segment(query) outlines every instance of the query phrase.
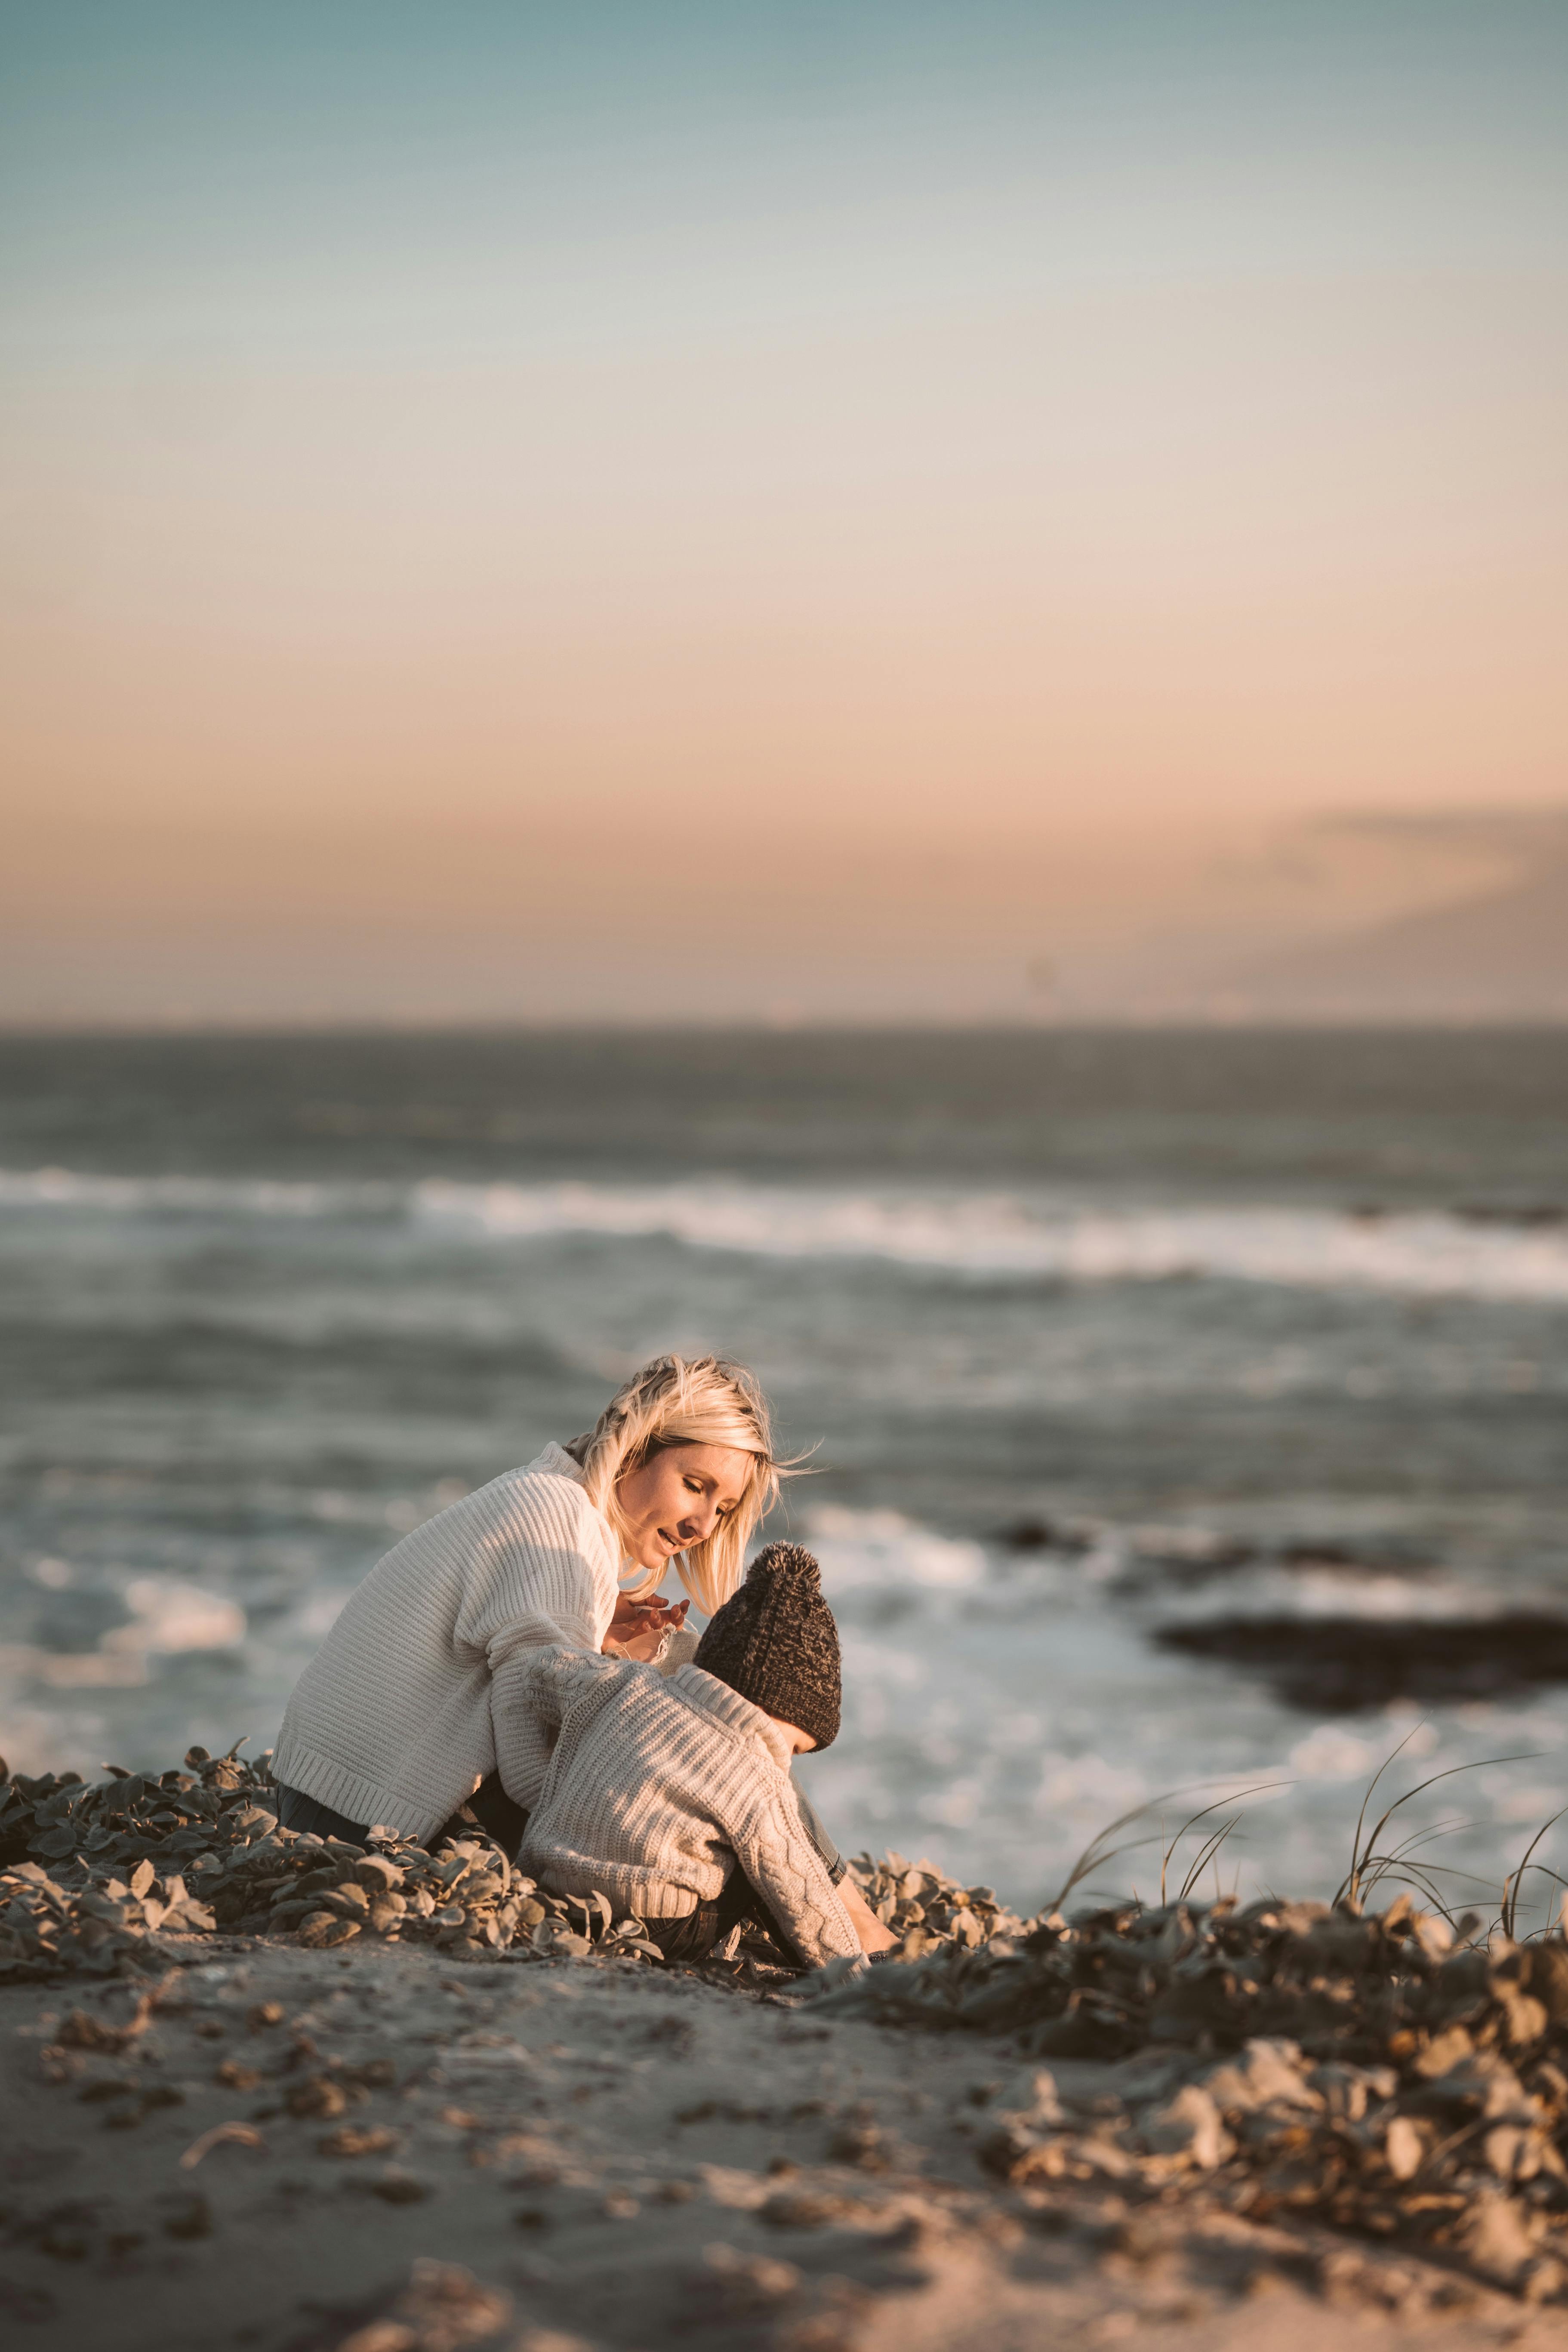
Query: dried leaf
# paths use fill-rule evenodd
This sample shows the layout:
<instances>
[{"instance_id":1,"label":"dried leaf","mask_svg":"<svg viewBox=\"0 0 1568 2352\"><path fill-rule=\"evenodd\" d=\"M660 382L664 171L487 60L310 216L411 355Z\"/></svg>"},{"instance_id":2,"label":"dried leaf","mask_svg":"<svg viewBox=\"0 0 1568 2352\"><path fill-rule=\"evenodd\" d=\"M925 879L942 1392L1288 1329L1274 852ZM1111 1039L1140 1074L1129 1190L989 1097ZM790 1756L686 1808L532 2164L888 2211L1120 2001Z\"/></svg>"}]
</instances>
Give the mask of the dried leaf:
<instances>
[{"instance_id":1,"label":"dried leaf","mask_svg":"<svg viewBox=\"0 0 1568 2352\"><path fill-rule=\"evenodd\" d=\"M193 2169L215 2147L226 2144L262 2149L266 2145L261 2133L251 2125L237 2120L217 2125L200 2136L182 2155L179 2161L182 2169Z\"/></svg>"}]
</instances>

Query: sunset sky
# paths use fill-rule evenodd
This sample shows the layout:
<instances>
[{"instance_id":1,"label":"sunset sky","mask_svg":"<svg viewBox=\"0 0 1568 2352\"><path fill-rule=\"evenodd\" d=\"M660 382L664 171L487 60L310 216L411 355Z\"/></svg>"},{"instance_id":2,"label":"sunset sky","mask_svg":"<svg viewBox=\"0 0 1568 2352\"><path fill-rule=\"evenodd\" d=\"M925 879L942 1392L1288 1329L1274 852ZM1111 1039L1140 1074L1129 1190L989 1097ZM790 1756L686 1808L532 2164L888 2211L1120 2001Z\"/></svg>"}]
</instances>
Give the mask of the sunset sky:
<instances>
[{"instance_id":1,"label":"sunset sky","mask_svg":"<svg viewBox=\"0 0 1568 2352\"><path fill-rule=\"evenodd\" d=\"M1517 832L1322 824L1324 815L1552 812L1566 805L1568 13L1560 0L1082 0L538 6L522 0L273 0L266 8L55 0L5 12L0 35L0 618L8 849L0 866L0 1021L993 1017L1196 1005L1259 952L1425 906L1511 868Z\"/></svg>"}]
</instances>

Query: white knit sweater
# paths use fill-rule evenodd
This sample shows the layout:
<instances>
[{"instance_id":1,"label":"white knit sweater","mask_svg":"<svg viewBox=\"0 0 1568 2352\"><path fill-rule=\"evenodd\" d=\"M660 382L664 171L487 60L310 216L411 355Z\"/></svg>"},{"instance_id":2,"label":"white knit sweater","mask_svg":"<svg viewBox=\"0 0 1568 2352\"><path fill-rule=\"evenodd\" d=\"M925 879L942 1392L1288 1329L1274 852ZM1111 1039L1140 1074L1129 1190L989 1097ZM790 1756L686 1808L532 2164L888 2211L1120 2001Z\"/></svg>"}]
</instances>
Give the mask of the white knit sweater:
<instances>
[{"instance_id":1,"label":"white knit sweater","mask_svg":"<svg viewBox=\"0 0 1568 2352\"><path fill-rule=\"evenodd\" d=\"M773 1720L721 1682L688 1662L665 1677L652 1665L552 1649L530 1652L521 1685L531 1712L547 1725L559 1725L559 1738L522 1844L521 1864L552 1891L579 1895L601 1889L617 1907L646 1920L681 1918L721 1894L737 1862L810 1963L859 1954L859 1939L818 1852L802 1823L790 1775L791 1748Z\"/></svg>"},{"instance_id":2,"label":"white knit sweater","mask_svg":"<svg viewBox=\"0 0 1568 2352\"><path fill-rule=\"evenodd\" d=\"M598 1652L613 1616L618 1588L619 1551L607 1523L584 1493L578 1464L553 1444L526 1468L509 1472L441 1513L396 1544L356 1589L292 1693L273 1759L276 1779L363 1825L385 1824L415 1838L426 1838L499 1766L503 1785L518 1802L532 1805L549 1759L549 1741L523 1692L526 1665L542 1644L563 1644Z\"/></svg>"}]
</instances>

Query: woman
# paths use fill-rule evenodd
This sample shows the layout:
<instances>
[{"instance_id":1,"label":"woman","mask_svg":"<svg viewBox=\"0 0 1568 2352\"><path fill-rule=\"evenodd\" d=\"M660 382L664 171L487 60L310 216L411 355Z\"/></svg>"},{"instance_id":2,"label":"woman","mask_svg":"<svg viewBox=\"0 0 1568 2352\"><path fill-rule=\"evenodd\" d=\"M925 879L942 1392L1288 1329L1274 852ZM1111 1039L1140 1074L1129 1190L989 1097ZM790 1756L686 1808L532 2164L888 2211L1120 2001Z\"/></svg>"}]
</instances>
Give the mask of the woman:
<instances>
[{"instance_id":1,"label":"woman","mask_svg":"<svg viewBox=\"0 0 1568 2352\"><path fill-rule=\"evenodd\" d=\"M529 1660L544 1644L657 1659L683 1624L688 1604L656 1597L660 1578L672 1559L689 1594L711 1615L739 1586L749 1537L776 1496L783 1465L775 1462L767 1401L751 1374L722 1358L658 1357L617 1391L591 1433L492 1481L403 1538L358 1587L295 1687L273 1760L283 1825L361 1842L374 1824L429 1843L464 1806L513 1852L550 1759L549 1736L523 1692Z\"/></svg>"}]
</instances>

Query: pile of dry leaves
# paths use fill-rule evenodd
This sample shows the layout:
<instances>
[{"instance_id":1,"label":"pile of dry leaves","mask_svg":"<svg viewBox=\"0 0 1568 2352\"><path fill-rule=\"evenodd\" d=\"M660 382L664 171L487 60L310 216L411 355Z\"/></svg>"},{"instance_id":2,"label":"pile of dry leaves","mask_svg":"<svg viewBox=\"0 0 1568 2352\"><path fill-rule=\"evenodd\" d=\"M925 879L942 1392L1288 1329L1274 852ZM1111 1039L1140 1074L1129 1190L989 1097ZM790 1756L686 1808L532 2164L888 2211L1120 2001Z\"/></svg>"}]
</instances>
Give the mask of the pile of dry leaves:
<instances>
[{"instance_id":1,"label":"pile of dry leaves","mask_svg":"<svg viewBox=\"0 0 1568 2352\"><path fill-rule=\"evenodd\" d=\"M162 1964L152 1940L160 1930L280 1934L315 1949L349 1943L362 1935L437 1946L453 1958L478 1957L519 1947L531 1953L658 1957L636 1921L616 1919L605 1896L577 1901L543 1893L483 1836L447 1842L436 1853L388 1833L374 1833L369 1849L280 1828L272 1808L273 1786L265 1758L256 1764L192 1748L182 1769L153 1776L115 1770L104 1783L86 1783L72 1774L0 1781L0 1981L84 1968L104 1973L128 1964Z\"/></svg>"},{"instance_id":2,"label":"pile of dry leaves","mask_svg":"<svg viewBox=\"0 0 1568 2352\"><path fill-rule=\"evenodd\" d=\"M990 2110L980 2153L991 2169L1016 2182L1099 2177L1156 2188L1185 2178L1256 2220L1296 2215L1418 2242L1495 2282L1540 2297L1568 2296L1568 1949L1560 1936L1525 1944L1416 1909L1406 1893L1379 1914L1308 1903L1127 1905L1043 1918L1027 1930L826 1985L816 2006L893 2024L1007 2033L1025 2055L1113 2062L1080 2108L1043 2067L1027 2068Z\"/></svg>"},{"instance_id":3,"label":"pile of dry leaves","mask_svg":"<svg viewBox=\"0 0 1568 2352\"><path fill-rule=\"evenodd\" d=\"M191 1748L182 1768L150 1776L112 1769L108 1780L89 1784L74 1774L10 1778L0 1764L0 1981L82 1969L100 1972L162 1960L152 1940L161 1930L282 1935L315 1949L347 1944L361 1937L437 1946L455 1958L505 1953L584 1958L592 1954L660 1961L637 1920L617 1916L607 1896L555 1896L519 1873L483 1834L443 1843L435 1853L389 1832L372 1832L369 1849L279 1827L268 1763ZM914 1870L892 1855L858 1874L878 1907L900 1924L908 1951L974 1946L995 1933L1023 1931L987 1889L963 1890L925 1865Z\"/></svg>"},{"instance_id":4,"label":"pile of dry leaves","mask_svg":"<svg viewBox=\"0 0 1568 2352\"><path fill-rule=\"evenodd\" d=\"M989 1946L998 1938L1014 1939L1025 1936L1028 1923L1007 1910L989 1886L963 1887L926 1861L912 1864L890 1850L879 1860L863 1854L851 1864L852 1874L876 1916L900 1938L898 1958L910 1961L950 1948L956 1953Z\"/></svg>"}]
</instances>

